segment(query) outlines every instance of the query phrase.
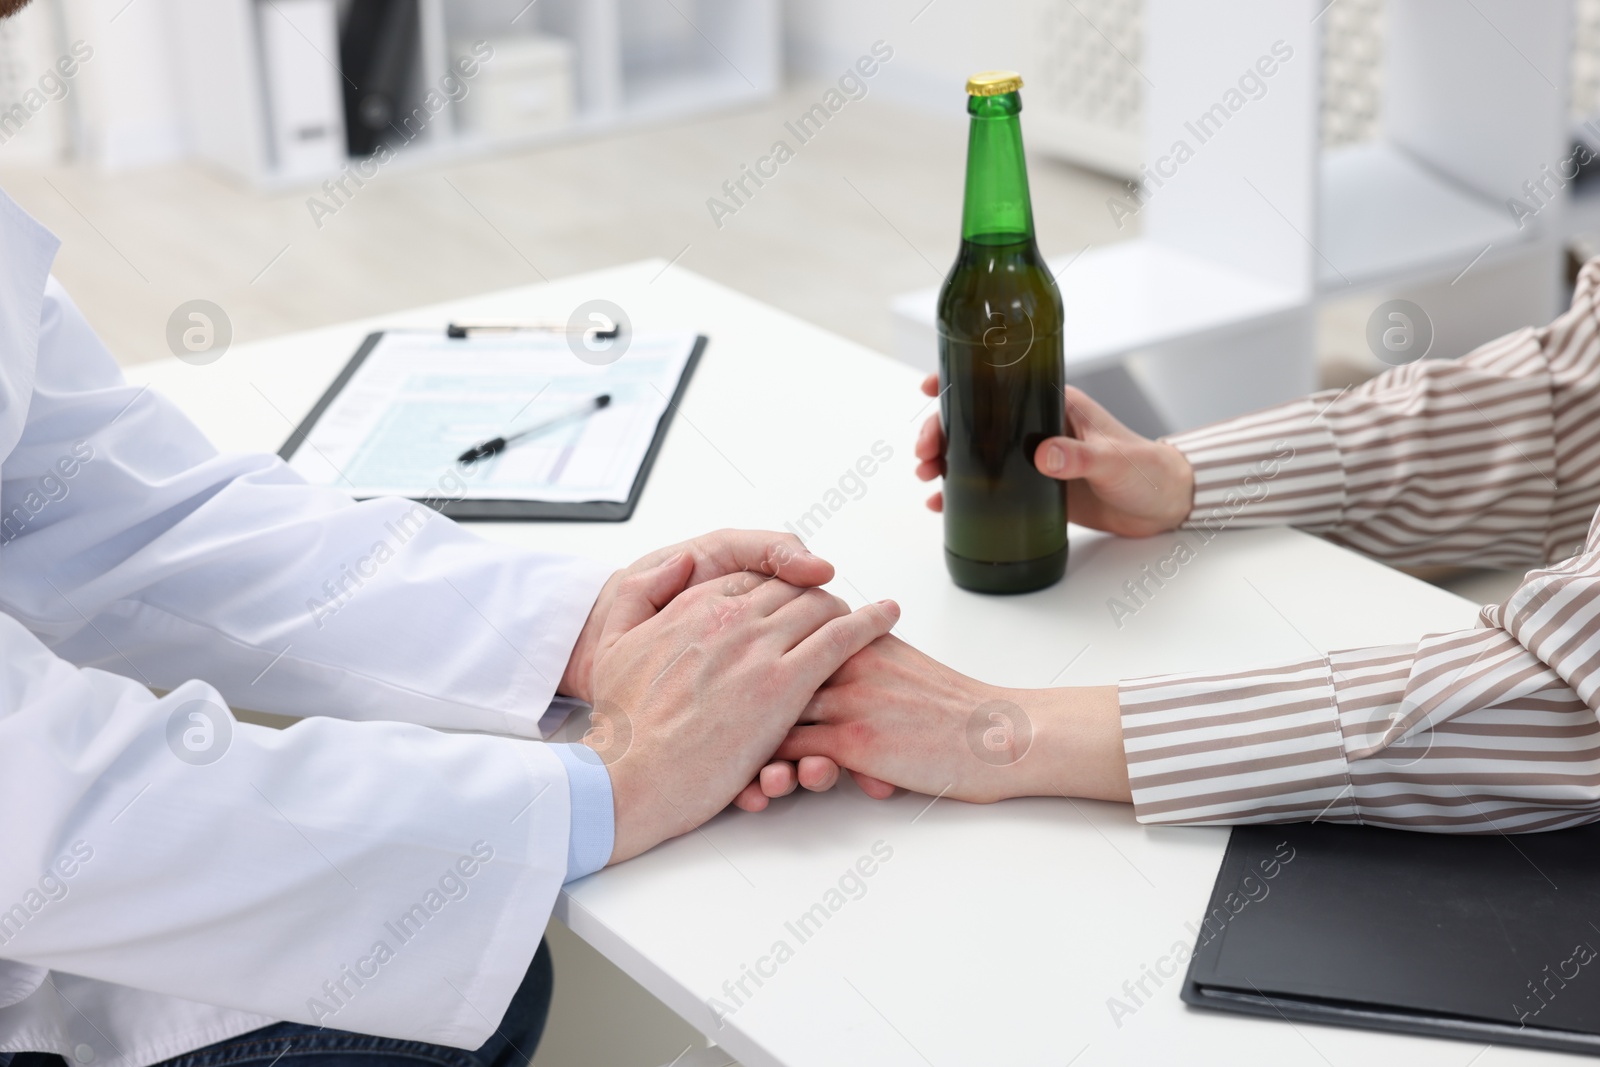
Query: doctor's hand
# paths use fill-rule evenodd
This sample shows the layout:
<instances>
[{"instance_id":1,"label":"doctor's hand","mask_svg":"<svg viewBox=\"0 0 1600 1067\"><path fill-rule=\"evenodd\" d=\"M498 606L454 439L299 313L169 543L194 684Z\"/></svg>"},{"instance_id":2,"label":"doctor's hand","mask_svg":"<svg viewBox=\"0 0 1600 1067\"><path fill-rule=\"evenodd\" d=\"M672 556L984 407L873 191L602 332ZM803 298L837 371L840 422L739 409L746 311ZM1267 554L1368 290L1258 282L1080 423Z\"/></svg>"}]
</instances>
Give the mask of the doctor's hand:
<instances>
[{"instance_id":1,"label":"doctor's hand","mask_svg":"<svg viewBox=\"0 0 1600 1067\"><path fill-rule=\"evenodd\" d=\"M584 737L608 765L613 789L617 833L611 863L620 862L696 827L724 808L754 777L793 726L815 691L854 654L888 631L899 618L899 607L885 600L853 612L832 594L747 571L690 586L698 562L688 550L620 580L594 659L594 707L609 729Z\"/></svg>"},{"instance_id":2,"label":"doctor's hand","mask_svg":"<svg viewBox=\"0 0 1600 1067\"><path fill-rule=\"evenodd\" d=\"M593 703L593 675L597 647L617 601L619 589L628 578L650 571L672 556L684 554L689 569L685 588L736 573L749 572L780 578L791 585L802 587L820 586L833 578L833 566L806 550L802 542L793 535L772 532L723 529L650 553L630 566L614 573L603 587L576 642L557 692Z\"/></svg>"},{"instance_id":3,"label":"doctor's hand","mask_svg":"<svg viewBox=\"0 0 1600 1067\"><path fill-rule=\"evenodd\" d=\"M1072 522L1125 537L1147 536L1173 529L1187 518L1192 507L1194 488L1193 469L1183 453L1168 443L1146 439L1121 424L1083 391L1070 386L1064 388L1066 413L1072 436L1050 437L1038 444L1032 460L1042 474L1068 483L1068 512ZM926 481L945 476L945 439L938 412L927 418L916 441L917 478ZM930 375L922 384L922 391L931 397L940 395L938 375ZM942 491L926 501L931 510L942 511Z\"/></svg>"},{"instance_id":4,"label":"doctor's hand","mask_svg":"<svg viewBox=\"0 0 1600 1067\"><path fill-rule=\"evenodd\" d=\"M884 636L851 659L819 690L777 752L778 759L827 760L879 786L863 790L880 800L897 786L934 796L984 803L1017 796L1052 795L1126 801L1130 799L1116 686L1023 690L987 685L944 666L894 636Z\"/></svg>"}]
</instances>

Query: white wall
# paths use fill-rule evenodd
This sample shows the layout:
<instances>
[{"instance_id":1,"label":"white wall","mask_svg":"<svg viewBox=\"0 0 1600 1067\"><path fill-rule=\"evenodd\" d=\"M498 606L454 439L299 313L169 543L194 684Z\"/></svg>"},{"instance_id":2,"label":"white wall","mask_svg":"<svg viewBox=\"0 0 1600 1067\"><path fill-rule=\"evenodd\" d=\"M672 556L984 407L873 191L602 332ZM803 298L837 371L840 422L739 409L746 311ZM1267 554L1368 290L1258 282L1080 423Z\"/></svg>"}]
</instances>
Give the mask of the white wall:
<instances>
[{"instance_id":1,"label":"white wall","mask_svg":"<svg viewBox=\"0 0 1600 1067\"><path fill-rule=\"evenodd\" d=\"M52 3L37 3L0 22L0 109L9 110L21 103L30 115L19 129L8 115L0 151L0 165L31 166L59 162L65 151L71 127L70 117L78 101L71 96L78 89L74 81L63 81L55 76L41 87L41 79L57 74L56 65L64 50L60 38L58 12ZM58 99L60 91L68 94Z\"/></svg>"},{"instance_id":2,"label":"white wall","mask_svg":"<svg viewBox=\"0 0 1600 1067\"><path fill-rule=\"evenodd\" d=\"M188 147L179 94L172 14L165 0L63 0L68 41L82 39L94 49L93 58L83 65L79 89L84 95L79 113L83 121L78 149L81 158L112 170L171 161L187 155Z\"/></svg>"},{"instance_id":3,"label":"white wall","mask_svg":"<svg viewBox=\"0 0 1600 1067\"><path fill-rule=\"evenodd\" d=\"M874 91L914 106L959 117L965 117L965 81L970 74L986 69L1022 69L1027 66L1028 40L1037 0L866 0L787 0L784 13L785 48L791 76L828 78L836 76L880 38L894 48L894 57L874 80Z\"/></svg>"}]
</instances>

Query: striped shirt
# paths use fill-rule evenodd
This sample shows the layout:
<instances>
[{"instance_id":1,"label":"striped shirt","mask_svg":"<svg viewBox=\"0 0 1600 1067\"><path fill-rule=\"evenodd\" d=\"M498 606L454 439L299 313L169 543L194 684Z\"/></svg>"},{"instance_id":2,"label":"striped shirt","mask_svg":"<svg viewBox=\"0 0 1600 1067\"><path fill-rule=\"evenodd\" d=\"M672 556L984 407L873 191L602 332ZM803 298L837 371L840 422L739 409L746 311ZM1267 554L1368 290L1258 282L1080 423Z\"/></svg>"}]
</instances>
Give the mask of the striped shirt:
<instances>
[{"instance_id":1,"label":"striped shirt","mask_svg":"<svg viewBox=\"0 0 1600 1067\"><path fill-rule=\"evenodd\" d=\"M1424 361L1396 368L1357 388L1321 394L1168 438L1194 465L1195 498L1189 526L1290 524L1395 565L1452 564L1533 568L1508 601L1483 609L1479 629L1427 635L1415 643L1337 652L1264 670L1176 675L1126 681L1120 688L1121 718L1134 804L1141 822L1204 824L1322 820L1449 832L1511 832L1553 829L1600 819L1600 393L1600 264L1597 258L1581 270L1571 309L1545 328L1519 330L1454 361Z\"/></svg>"}]
</instances>

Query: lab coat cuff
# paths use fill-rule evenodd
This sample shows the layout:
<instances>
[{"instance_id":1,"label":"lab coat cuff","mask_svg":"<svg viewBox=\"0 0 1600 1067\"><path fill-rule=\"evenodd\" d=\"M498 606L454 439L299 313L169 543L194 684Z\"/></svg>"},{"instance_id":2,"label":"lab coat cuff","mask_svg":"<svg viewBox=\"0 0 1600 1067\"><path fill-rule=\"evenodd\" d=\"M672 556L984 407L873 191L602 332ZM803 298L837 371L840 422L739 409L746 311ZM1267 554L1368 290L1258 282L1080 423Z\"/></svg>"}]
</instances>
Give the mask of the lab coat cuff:
<instances>
[{"instance_id":1,"label":"lab coat cuff","mask_svg":"<svg viewBox=\"0 0 1600 1067\"><path fill-rule=\"evenodd\" d=\"M542 738L549 740L556 734L576 710L589 706L576 698L557 695L551 701L548 707L538 721L536 728Z\"/></svg>"},{"instance_id":2,"label":"lab coat cuff","mask_svg":"<svg viewBox=\"0 0 1600 1067\"><path fill-rule=\"evenodd\" d=\"M536 712L515 732L549 738L582 702L569 697L558 695L556 691L580 634L604 585L615 569L601 562L573 556L563 563L563 587L557 590L541 589L540 615L525 620L524 632L531 632L533 647L524 661L540 665L529 680L533 697L531 710Z\"/></svg>"},{"instance_id":3,"label":"lab coat cuff","mask_svg":"<svg viewBox=\"0 0 1600 1067\"><path fill-rule=\"evenodd\" d=\"M549 745L550 750L559 758L566 770L569 785L571 827L568 842L566 882L577 879L601 869L608 863L614 848L615 821L613 788L607 767L593 749L581 743Z\"/></svg>"}]
</instances>

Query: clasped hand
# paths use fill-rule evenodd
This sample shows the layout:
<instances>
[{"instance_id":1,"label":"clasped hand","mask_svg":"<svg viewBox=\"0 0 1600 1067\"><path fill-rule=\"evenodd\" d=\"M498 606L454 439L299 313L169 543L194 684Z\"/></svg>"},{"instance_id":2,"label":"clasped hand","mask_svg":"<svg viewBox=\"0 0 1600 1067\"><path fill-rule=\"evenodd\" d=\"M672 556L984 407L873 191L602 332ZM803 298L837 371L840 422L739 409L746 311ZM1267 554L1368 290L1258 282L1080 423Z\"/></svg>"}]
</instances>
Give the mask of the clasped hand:
<instances>
[{"instance_id":1,"label":"clasped hand","mask_svg":"<svg viewBox=\"0 0 1600 1067\"><path fill-rule=\"evenodd\" d=\"M790 535L726 530L653 553L607 581L576 644L559 691L591 701L604 728L585 738L611 769L616 815L615 863L699 825L731 802L753 812L799 786L821 791L834 785L843 766L871 797L888 797L897 786L973 802L1044 793L1126 800L1128 789L1114 687L1011 690L990 686L948 668L889 635L900 608L888 600L854 611L822 589L834 570ZM1179 449L1131 432L1080 390L1066 388L1067 434L1040 442L1033 458L1039 473L1065 481L1074 522L1124 536L1144 536L1174 528L1192 509L1194 472ZM925 423L916 445L919 479L942 477L946 443L937 413ZM926 396L940 395L936 376L921 384ZM935 493L928 506L940 511L943 498Z\"/></svg>"},{"instance_id":2,"label":"clasped hand","mask_svg":"<svg viewBox=\"0 0 1600 1067\"><path fill-rule=\"evenodd\" d=\"M612 780L616 829L612 862L620 862L699 825L722 809L751 782L786 737L820 686L855 654L889 631L899 617L899 606L888 600L851 612L844 602L816 587L833 577L833 567L809 553L793 537L744 531L723 531L654 553L613 576L604 587L580 635L559 689L590 702L604 728L584 738L606 763Z\"/></svg>"}]
</instances>

